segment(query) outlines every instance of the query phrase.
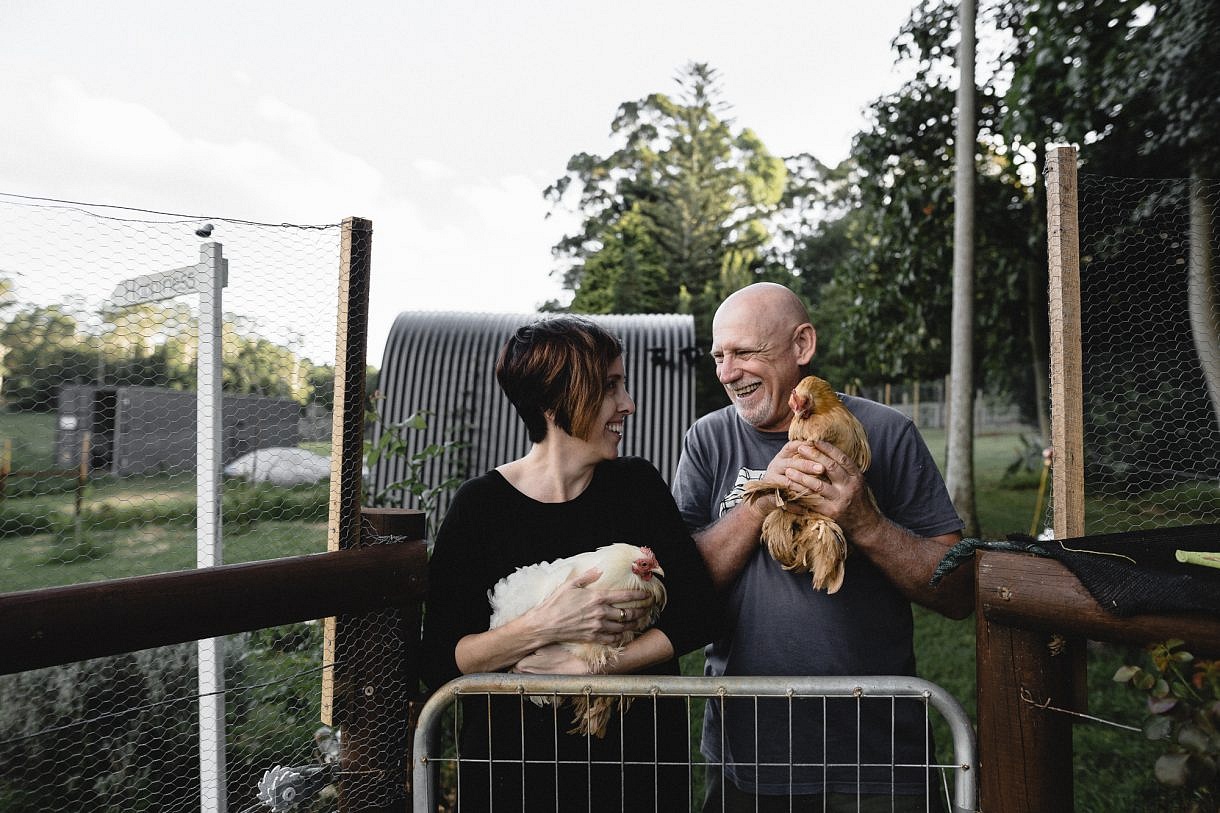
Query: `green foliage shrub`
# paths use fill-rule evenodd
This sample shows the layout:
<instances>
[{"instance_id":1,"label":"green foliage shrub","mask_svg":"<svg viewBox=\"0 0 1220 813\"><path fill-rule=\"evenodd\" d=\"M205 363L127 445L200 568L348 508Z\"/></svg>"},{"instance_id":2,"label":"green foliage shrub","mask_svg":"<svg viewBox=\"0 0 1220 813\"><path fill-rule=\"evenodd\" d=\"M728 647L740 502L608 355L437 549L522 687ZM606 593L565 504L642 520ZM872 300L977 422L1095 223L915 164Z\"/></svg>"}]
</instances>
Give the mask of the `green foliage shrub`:
<instances>
[{"instance_id":1,"label":"green foliage shrub","mask_svg":"<svg viewBox=\"0 0 1220 813\"><path fill-rule=\"evenodd\" d=\"M1214 813L1220 805L1220 772L1216 769L1220 758L1220 660L1197 659L1184 649L1182 640L1171 640L1149 646L1150 671L1135 665L1124 665L1115 672L1113 679L1144 695L1147 714L1142 730L1149 740L1162 743L1163 752L1156 760L1153 772L1158 783L1174 790L1180 809L1196 813Z\"/></svg>"},{"instance_id":2,"label":"green foliage shrub","mask_svg":"<svg viewBox=\"0 0 1220 813\"><path fill-rule=\"evenodd\" d=\"M322 522L327 519L329 492L327 483L296 486L287 488L266 484L226 483L222 497L222 512L226 526L238 530L249 528L261 520L291 520ZM150 525L195 526L196 507L193 495L173 502L150 499L98 502L85 509L81 521L84 527L94 530L112 530ZM0 538L70 531L75 527L71 504L23 504L17 507L0 500Z\"/></svg>"},{"instance_id":3,"label":"green foliage shrub","mask_svg":"<svg viewBox=\"0 0 1220 813\"><path fill-rule=\"evenodd\" d=\"M48 475L46 476L12 476L6 479L4 491L4 499L13 499L65 494L71 494L77 486L76 478L65 475Z\"/></svg>"},{"instance_id":4,"label":"green foliage shrub","mask_svg":"<svg viewBox=\"0 0 1220 813\"><path fill-rule=\"evenodd\" d=\"M41 813L48 810L193 813L199 806L196 644L191 642L0 677L0 809L8 813ZM274 765L302 766L317 763L312 736L318 726L322 632L319 624L298 623L225 637L227 782L231 809L242 809L254 803L258 779ZM322 807L302 805L303 813Z\"/></svg>"},{"instance_id":5,"label":"green foliage shrub","mask_svg":"<svg viewBox=\"0 0 1220 813\"><path fill-rule=\"evenodd\" d=\"M193 811L198 809L198 775L196 645L182 644L26 672L0 678L0 808L12 813L54 810L85 810L118 813L132 811Z\"/></svg>"},{"instance_id":6,"label":"green foliage shrub","mask_svg":"<svg viewBox=\"0 0 1220 813\"><path fill-rule=\"evenodd\" d=\"M281 487L266 483L253 484L242 481L226 483L222 499L222 511L226 526L241 528L251 527L261 520L271 520L326 521L328 517L329 483L308 484L290 487ZM193 523L194 512L192 504L191 518Z\"/></svg>"}]
</instances>

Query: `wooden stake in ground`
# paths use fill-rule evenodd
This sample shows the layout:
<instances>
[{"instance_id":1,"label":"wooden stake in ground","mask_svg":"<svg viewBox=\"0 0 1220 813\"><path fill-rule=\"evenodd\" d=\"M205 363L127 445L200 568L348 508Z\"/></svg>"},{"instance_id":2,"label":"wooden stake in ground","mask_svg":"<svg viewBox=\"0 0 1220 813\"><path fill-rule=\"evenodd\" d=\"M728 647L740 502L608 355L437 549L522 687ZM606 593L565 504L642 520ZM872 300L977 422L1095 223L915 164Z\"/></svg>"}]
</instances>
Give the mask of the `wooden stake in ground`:
<instances>
[{"instance_id":1,"label":"wooden stake in ground","mask_svg":"<svg viewBox=\"0 0 1220 813\"><path fill-rule=\"evenodd\" d=\"M365 381L372 228L371 221L355 217L343 219L341 236L332 433L329 511L327 546L330 551L353 548L359 545L363 451ZM326 725L336 726L334 670L338 628L334 617L325 619L322 683L321 720Z\"/></svg>"}]
</instances>

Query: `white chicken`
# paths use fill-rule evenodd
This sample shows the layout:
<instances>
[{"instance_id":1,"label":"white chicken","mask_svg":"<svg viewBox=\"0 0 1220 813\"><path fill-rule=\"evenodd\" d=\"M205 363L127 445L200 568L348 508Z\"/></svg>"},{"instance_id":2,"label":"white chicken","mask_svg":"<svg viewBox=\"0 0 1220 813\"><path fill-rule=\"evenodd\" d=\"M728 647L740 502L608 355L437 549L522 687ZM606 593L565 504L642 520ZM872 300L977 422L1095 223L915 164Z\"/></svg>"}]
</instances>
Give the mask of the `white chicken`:
<instances>
[{"instance_id":1,"label":"white chicken","mask_svg":"<svg viewBox=\"0 0 1220 813\"><path fill-rule=\"evenodd\" d=\"M615 542L578 555L522 567L500 580L488 594L492 610L490 628L494 629L518 617L539 604L572 576L596 567L602 574L587 587L607 589L638 589L649 593L649 599L613 606L631 608L652 601L652 608L645 627L655 624L668 599L664 585L656 576L665 574L650 548ZM603 673L617 658L622 649L643 630L626 629L614 644L566 642L561 645L588 665L590 673ZM613 697L576 697L573 733L603 737L613 705ZM547 698L535 696L531 698L538 706L547 702ZM624 698L624 707L631 701Z\"/></svg>"}]
</instances>

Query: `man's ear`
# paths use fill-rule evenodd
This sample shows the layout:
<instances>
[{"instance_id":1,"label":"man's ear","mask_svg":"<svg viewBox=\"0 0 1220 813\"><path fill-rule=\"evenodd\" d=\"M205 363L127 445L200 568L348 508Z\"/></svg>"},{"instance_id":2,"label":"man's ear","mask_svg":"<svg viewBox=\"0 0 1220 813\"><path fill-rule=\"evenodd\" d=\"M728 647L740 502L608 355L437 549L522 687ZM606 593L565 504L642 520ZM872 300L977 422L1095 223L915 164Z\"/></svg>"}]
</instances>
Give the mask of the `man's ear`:
<instances>
[{"instance_id":1,"label":"man's ear","mask_svg":"<svg viewBox=\"0 0 1220 813\"><path fill-rule=\"evenodd\" d=\"M793 347L798 365L803 367L811 361L816 351L816 331L810 323L803 323L795 329L793 337Z\"/></svg>"}]
</instances>

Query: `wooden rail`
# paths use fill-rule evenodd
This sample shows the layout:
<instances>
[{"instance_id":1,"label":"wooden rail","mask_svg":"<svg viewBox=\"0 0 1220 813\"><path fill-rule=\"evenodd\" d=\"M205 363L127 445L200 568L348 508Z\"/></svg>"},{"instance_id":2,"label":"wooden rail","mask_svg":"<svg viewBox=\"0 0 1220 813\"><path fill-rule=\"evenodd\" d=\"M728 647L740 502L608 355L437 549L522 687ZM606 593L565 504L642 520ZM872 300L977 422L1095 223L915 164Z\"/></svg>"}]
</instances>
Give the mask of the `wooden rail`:
<instances>
[{"instance_id":1,"label":"wooden rail","mask_svg":"<svg viewBox=\"0 0 1220 813\"><path fill-rule=\"evenodd\" d=\"M1211 657L1220 654L1220 619L1201 614L1145 615L1119 617L1103 609L1071 571L1055 560L1033 556L992 551L982 554L978 568L978 594L982 613L990 622L1062 634L1073 634L1099 641L1144 644L1174 638L1182 639L1190 651Z\"/></svg>"},{"instance_id":2,"label":"wooden rail","mask_svg":"<svg viewBox=\"0 0 1220 813\"><path fill-rule=\"evenodd\" d=\"M421 603L426 587L426 551L422 540L265 561L19 592L0 595L0 675L15 672L328 616ZM408 538L422 539L422 513L413 512L418 518Z\"/></svg>"},{"instance_id":3,"label":"wooden rail","mask_svg":"<svg viewBox=\"0 0 1220 813\"><path fill-rule=\"evenodd\" d=\"M978 553L976 565L977 689L981 808L989 813L1033 813L1039 811L1069 811L1073 809L1072 752L1072 717L1055 709L1076 710L1083 678L1075 664L1083 655L1072 650L1087 639L1141 645L1172 638L1183 639L1191 652L1209 657L1220 655L1220 619L1203 615L1155 615L1116 617L1100 607L1072 572L1057 561L1030 555L991 551Z\"/></svg>"}]
</instances>

